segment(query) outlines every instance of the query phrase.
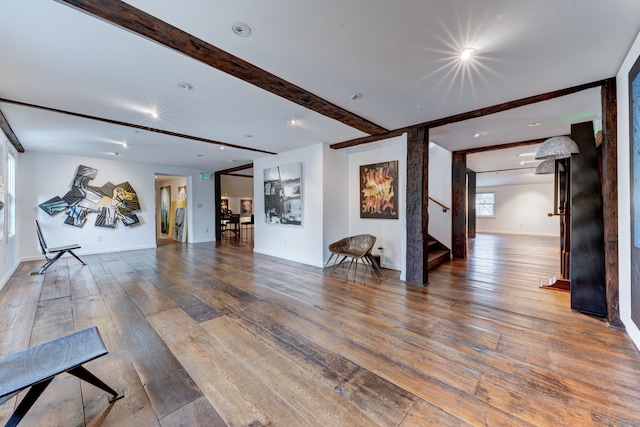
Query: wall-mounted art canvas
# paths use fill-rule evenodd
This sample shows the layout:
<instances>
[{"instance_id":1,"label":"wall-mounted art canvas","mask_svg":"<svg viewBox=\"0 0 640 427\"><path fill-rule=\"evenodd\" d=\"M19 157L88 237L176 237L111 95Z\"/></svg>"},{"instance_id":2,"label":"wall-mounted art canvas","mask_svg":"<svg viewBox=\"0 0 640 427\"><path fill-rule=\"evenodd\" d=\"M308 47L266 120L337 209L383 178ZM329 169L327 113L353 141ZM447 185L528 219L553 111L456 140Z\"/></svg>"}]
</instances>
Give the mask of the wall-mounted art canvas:
<instances>
[{"instance_id":1,"label":"wall-mounted art canvas","mask_svg":"<svg viewBox=\"0 0 640 427\"><path fill-rule=\"evenodd\" d=\"M179 186L178 189L178 200L187 200L187 187L185 186Z\"/></svg>"},{"instance_id":2,"label":"wall-mounted art canvas","mask_svg":"<svg viewBox=\"0 0 640 427\"><path fill-rule=\"evenodd\" d=\"M7 220L6 222L7 214L7 195L3 190L0 193L0 241L4 240L6 233L6 228Z\"/></svg>"},{"instance_id":3,"label":"wall-mounted art canvas","mask_svg":"<svg viewBox=\"0 0 640 427\"><path fill-rule=\"evenodd\" d=\"M360 218L398 219L398 160L360 166Z\"/></svg>"},{"instance_id":4,"label":"wall-mounted art canvas","mask_svg":"<svg viewBox=\"0 0 640 427\"><path fill-rule=\"evenodd\" d=\"M241 214L252 214L253 212L253 200L251 199L241 199L240 203L241 207Z\"/></svg>"},{"instance_id":5,"label":"wall-mounted art canvas","mask_svg":"<svg viewBox=\"0 0 640 427\"><path fill-rule=\"evenodd\" d=\"M263 179L265 210L265 222L273 224L277 224L302 225L303 214L302 203L302 197L301 174L302 170L301 163L294 163L292 164L265 169L263 172Z\"/></svg>"},{"instance_id":6,"label":"wall-mounted art canvas","mask_svg":"<svg viewBox=\"0 0 640 427\"><path fill-rule=\"evenodd\" d=\"M170 220L171 191L170 186L160 187L160 203L161 225L161 233L165 235L169 234Z\"/></svg>"},{"instance_id":7,"label":"wall-mounted art canvas","mask_svg":"<svg viewBox=\"0 0 640 427\"><path fill-rule=\"evenodd\" d=\"M98 213L94 226L110 228L115 228L118 221L128 226L141 223L135 212L141 209L138 197L132 186L127 181L116 185L110 182L99 187L88 185L97 176L98 170L84 165L78 165L68 192L62 197L56 196L38 205L42 210L52 216L59 212L66 211L64 223L76 227L83 227L87 221L88 214Z\"/></svg>"},{"instance_id":8,"label":"wall-mounted art canvas","mask_svg":"<svg viewBox=\"0 0 640 427\"><path fill-rule=\"evenodd\" d=\"M184 231L185 233L186 219L186 208L180 207L175 210L173 230L173 239L182 243L185 236Z\"/></svg>"},{"instance_id":9,"label":"wall-mounted art canvas","mask_svg":"<svg viewBox=\"0 0 640 427\"><path fill-rule=\"evenodd\" d=\"M221 199L220 208L220 212L223 214L227 214L229 209L229 203L228 199Z\"/></svg>"},{"instance_id":10,"label":"wall-mounted art canvas","mask_svg":"<svg viewBox=\"0 0 640 427\"><path fill-rule=\"evenodd\" d=\"M638 58L629 73L630 138L631 180L630 186L631 192L631 230L632 234L631 249L631 317L636 326L640 329L640 58Z\"/></svg>"}]
</instances>

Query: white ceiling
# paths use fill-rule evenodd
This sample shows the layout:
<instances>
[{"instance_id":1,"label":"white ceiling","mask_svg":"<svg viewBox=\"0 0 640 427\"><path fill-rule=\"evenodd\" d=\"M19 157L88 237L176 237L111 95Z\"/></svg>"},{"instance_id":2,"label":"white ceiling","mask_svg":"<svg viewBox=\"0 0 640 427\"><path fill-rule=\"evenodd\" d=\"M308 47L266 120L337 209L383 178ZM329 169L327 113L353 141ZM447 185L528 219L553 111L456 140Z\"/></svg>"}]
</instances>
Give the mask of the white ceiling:
<instances>
[{"instance_id":1,"label":"white ceiling","mask_svg":"<svg viewBox=\"0 0 640 427\"><path fill-rule=\"evenodd\" d=\"M560 89L614 77L640 28L640 0L619 0L603 3L598 0L489 0L315 1L132 0L128 3L363 118L391 130ZM149 40L53 0L4 0L0 17L0 98L178 133L275 153L317 143L338 143L368 135L254 86ZM110 158L117 152L119 160L190 167L212 172L251 162L265 153L216 145L0 101L0 109L26 150ZM451 151L568 134L571 123L600 119L599 89L591 89L578 94L430 130L430 140ZM234 22L244 22L252 28L251 37L238 37L230 30ZM471 61L463 63L457 58L462 48L471 46L478 51ZM512 164L492 165L493 170L517 167L520 159ZM161 117L155 121L146 112L155 108ZM475 167L484 163L473 155L468 162ZM193 85L192 91L179 88L181 81ZM351 100L353 93L362 93L361 99ZM286 123L294 117L296 125Z\"/></svg>"}]
</instances>

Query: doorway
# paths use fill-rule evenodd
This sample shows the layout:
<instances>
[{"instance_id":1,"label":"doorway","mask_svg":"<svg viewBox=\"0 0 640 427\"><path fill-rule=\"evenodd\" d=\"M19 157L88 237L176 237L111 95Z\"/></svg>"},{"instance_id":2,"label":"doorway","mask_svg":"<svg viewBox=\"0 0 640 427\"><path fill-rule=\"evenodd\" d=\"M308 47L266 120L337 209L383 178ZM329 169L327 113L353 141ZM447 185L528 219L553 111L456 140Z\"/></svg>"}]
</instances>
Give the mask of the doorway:
<instances>
[{"instance_id":1,"label":"doorway","mask_svg":"<svg viewBox=\"0 0 640 427\"><path fill-rule=\"evenodd\" d=\"M178 244L187 243L188 238L187 227L188 189L187 183L188 179L184 176L165 175L158 173L155 176L156 206L156 245L159 246L170 244Z\"/></svg>"}]
</instances>

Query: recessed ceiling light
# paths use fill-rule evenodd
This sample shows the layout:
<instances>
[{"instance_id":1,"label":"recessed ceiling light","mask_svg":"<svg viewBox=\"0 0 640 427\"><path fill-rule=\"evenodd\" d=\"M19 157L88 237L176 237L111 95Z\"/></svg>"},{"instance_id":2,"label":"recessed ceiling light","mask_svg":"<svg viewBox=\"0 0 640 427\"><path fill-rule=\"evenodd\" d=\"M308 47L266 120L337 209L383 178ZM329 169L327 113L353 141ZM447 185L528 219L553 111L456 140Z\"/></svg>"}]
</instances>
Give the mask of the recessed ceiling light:
<instances>
[{"instance_id":1,"label":"recessed ceiling light","mask_svg":"<svg viewBox=\"0 0 640 427\"><path fill-rule=\"evenodd\" d=\"M472 55L476 53L476 49L471 47L467 47L469 48L466 48L461 52L460 57L463 61L465 61L469 60L472 56Z\"/></svg>"},{"instance_id":2,"label":"recessed ceiling light","mask_svg":"<svg viewBox=\"0 0 640 427\"><path fill-rule=\"evenodd\" d=\"M194 86L187 82L180 82L179 84L178 82L178 87L185 90L192 90Z\"/></svg>"},{"instance_id":3,"label":"recessed ceiling light","mask_svg":"<svg viewBox=\"0 0 640 427\"><path fill-rule=\"evenodd\" d=\"M535 154L535 152L530 152L526 153L522 153L517 156L519 157L523 157L534 156Z\"/></svg>"},{"instance_id":4,"label":"recessed ceiling light","mask_svg":"<svg viewBox=\"0 0 640 427\"><path fill-rule=\"evenodd\" d=\"M290 119L286 121L288 122L287 123L290 125L296 125L297 121L296 119Z\"/></svg>"},{"instance_id":5,"label":"recessed ceiling light","mask_svg":"<svg viewBox=\"0 0 640 427\"><path fill-rule=\"evenodd\" d=\"M248 138L253 138L253 135L251 134L246 134L245 137Z\"/></svg>"},{"instance_id":6,"label":"recessed ceiling light","mask_svg":"<svg viewBox=\"0 0 640 427\"><path fill-rule=\"evenodd\" d=\"M233 24L232 25L232 31L237 35L241 37L247 37L251 35L251 28L245 23L241 22L237 22Z\"/></svg>"},{"instance_id":7,"label":"recessed ceiling light","mask_svg":"<svg viewBox=\"0 0 640 427\"><path fill-rule=\"evenodd\" d=\"M351 100L353 100L354 101L359 99L362 98L363 95L360 93L354 93L350 96Z\"/></svg>"},{"instance_id":8,"label":"recessed ceiling light","mask_svg":"<svg viewBox=\"0 0 640 427\"><path fill-rule=\"evenodd\" d=\"M539 122L533 122L528 124L529 127L534 127L539 126L542 124Z\"/></svg>"},{"instance_id":9,"label":"recessed ceiling light","mask_svg":"<svg viewBox=\"0 0 640 427\"><path fill-rule=\"evenodd\" d=\"M233 163L237 161L236 160L230 159L228 161L229 163Z\"/></svg>"},{"instance_id":10,"label":"recessed ceiling light","mask_svg":"<svg viewBox=\"0 0 640 427\"><path fill-rule=\"evenodd\" d=\"M157 119L158 119L159 115L157 111L153 110L150 110L148 113L152 118Z\"/></svg>"},{"instance_id":11,"label":"recessed ceiling light","mask_svg":"<svg viewBox=\"0 0 640 427\"><path fill-rule=\"evenodd\" d=\"M482 134L478 132L479 133L475 133L474 136L473 134L474 138L477 138L481 136Z\"/></svg>"},{"instance_id":12,"label":"recessed ceiling light","mask_svg":"<svg viewBox=\"0 0 640 427\"><path fill-rule=\"evenodd\" d=\"M202 157L205 155L201 154L197 154L197 157Z\"/></svg>"},{"instance_id":13,"label":"recessed ceiling light","mask_svg":"<svg viewBox=\"0 0 640 427\"><path fill-rule=\"evenodd\" d=\"M220 146L220 150L224 150L225 148L225 146Z\"/></svg>"}]
</instances>

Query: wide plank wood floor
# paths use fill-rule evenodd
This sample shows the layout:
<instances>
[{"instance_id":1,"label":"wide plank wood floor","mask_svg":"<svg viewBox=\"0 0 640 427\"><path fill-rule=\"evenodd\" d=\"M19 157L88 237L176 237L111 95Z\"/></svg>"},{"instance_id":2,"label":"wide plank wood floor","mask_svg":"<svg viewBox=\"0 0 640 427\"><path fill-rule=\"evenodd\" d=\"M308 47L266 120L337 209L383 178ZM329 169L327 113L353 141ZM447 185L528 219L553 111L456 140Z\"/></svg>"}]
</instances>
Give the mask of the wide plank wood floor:
<instances>
[{"instance_id":1,"label":"wide plank wood floor","mask_svg":"<svg viewBox=\"0 0 640 427\"><path fill-rule=\"evenodd\" d=\"M558 273L558 238L480 235L469 243L469 260L454 260L431 272L427 288L399 282L397 272L386 270L386 279L379 283L370 275L355 283L313 267L252 253L247 244L166 245L155 249L87 256L85 268L73 259L61 259L43 275L30 275L41 263L24 263L0 293L0 354L6 354L96 325L110 353L85 366L112 387L125 392L125 398L109 405L107 393L64 373L52 382L20 426L433 426L546 426L573 425L640 426L640 355L625 332L610 328L603 320L569 311L569 293L537 287L540 280ZM0 423L4 423L23 394L0 405Z\"/></svg>"}]
</instances>

